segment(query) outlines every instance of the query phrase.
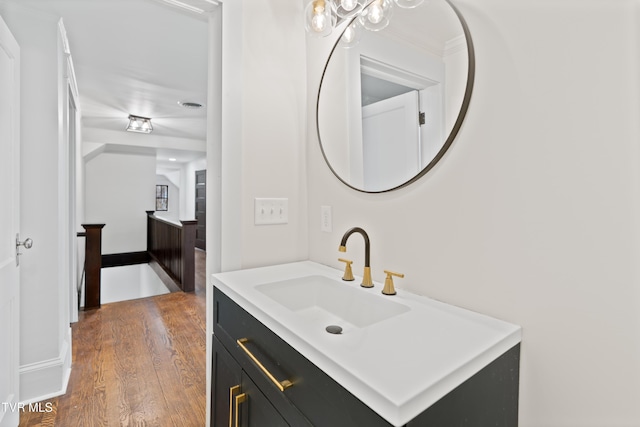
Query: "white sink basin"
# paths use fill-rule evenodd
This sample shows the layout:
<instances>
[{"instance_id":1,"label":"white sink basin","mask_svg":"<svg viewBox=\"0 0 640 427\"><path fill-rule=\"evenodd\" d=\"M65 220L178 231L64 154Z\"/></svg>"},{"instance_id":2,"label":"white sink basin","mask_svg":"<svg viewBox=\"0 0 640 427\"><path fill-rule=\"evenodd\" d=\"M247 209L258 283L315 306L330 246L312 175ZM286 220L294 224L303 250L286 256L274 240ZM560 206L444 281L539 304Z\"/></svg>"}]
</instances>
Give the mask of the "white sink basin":
<instances>
[{"instance_id":1,"label":"white sink basin","mask_svg":"<svg viewBox=\"0 0 640 427\"><path fill-rule=\"evenodd\" d=\"M521 337L521 327L399 289L396 296L381 295L382 284L374 282L375 287L368 289L360 287L358 282L345 282L340 279L342 271L310 261L301 262L214 274L212 278L213 284L259 321L362 401L395 426L402 426L447 394L519 342ZM342 334L329 334L325 329L329 324L342 327Z\"/></svg>"},{"instance_id":2,"label":"white sink basin","mask_svg":"<svg viewBox=\"0 0 640 427\"><path fill-rule=\"evenodd\" d=\"M387 300L371 293L378 291L372 289L356 288L321 275L312 275L299 278L269 283L256 286L256 290L262 293L308 321L319 323L334 324L341 327L346 331L352 328L363 328L391 318L409 311L410 307L392 301L391 297Z\"/></svg>"}]
</instances>

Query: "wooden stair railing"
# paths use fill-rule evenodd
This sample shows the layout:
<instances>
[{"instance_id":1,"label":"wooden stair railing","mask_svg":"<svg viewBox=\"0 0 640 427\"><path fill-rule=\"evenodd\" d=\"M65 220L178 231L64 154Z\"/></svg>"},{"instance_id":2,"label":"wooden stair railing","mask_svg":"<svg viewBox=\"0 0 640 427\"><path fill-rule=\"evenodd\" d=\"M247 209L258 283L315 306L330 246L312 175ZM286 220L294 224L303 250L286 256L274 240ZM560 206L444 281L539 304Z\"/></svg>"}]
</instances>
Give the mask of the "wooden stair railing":
<instances>
[{"instance_id":1,"label":"wooden stair railing","mask_svg":"<svg viewBox=\"0 0 640 427\"><path fill-rule=\"evenodd\" d=\"M195 243L197 220L185 220L175 221L155 216L154 211L147 211L147 250L152 260L156 261L184 292L192 292L195 288Z\"/></svg>"}]
</instances>

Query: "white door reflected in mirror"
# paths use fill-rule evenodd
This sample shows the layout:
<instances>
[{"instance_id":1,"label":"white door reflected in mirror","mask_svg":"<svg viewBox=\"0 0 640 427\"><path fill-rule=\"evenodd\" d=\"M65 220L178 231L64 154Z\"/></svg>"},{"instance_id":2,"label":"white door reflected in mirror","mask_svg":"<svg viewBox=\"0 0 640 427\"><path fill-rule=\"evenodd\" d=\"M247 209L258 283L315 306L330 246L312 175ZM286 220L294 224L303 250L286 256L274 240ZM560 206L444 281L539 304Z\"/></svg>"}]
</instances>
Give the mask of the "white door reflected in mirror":
<instances>
[{"instance_id":1,"label":"white door reflected in mirror","mask_svg":"<svg viewBox=\"0 0 640 427\"><path fill-rule=\"evenodd\" d=\"M419 105L418 90L409 92L362 106L363 149L362 161L363 161L364 188L370 191L381 191L391 186L398 186L417 174L420 169L420 144ZM387 142L394 141L393 145Z\"/></svg>"}]
</instances>

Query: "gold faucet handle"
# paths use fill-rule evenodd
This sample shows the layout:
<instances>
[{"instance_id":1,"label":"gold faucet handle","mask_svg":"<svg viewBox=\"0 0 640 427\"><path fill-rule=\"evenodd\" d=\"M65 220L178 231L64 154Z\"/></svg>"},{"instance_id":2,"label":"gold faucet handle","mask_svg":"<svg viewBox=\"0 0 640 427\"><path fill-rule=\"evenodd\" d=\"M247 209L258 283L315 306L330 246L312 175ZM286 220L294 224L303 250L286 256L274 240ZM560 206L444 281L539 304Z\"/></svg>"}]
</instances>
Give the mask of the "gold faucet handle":
<instances>
[{"instance_id":1,"label":"gold faucet handle","mask_svg":"<svg viewBox=\"0 0 640 427\"><path fill-rule=\"evenodd\" d=\"M345 263L345 269L344 274L342 278L345 281L352 281L355 279L354 278L351 265L353 261L341 258L338 258L339 261Z\"/></svg>"},{"instance_id":2,"label":"gold faucet handle","mask_svg":"<svg viewBox=\"0 0 640 427\"><path fill-rule=\"evenodd\" d=\"M401 278L404 278L404 274L400 273L392 272L393 271L384 270L384 272L387 276L385 279L384 289L383 287L382 293L386 295L395 295L396 293L394 286L393 280L393 276Z\"/></svg>"}]
</instances>

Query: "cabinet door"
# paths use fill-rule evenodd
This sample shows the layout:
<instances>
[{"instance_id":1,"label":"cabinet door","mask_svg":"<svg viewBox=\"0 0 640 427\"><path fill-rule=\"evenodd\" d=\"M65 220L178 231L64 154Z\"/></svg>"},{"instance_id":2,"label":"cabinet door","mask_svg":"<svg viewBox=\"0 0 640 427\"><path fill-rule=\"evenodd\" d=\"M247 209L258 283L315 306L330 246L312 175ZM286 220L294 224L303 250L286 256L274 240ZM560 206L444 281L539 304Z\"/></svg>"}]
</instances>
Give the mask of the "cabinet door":
<instances>
[{"instance_id":1,"label":"cabinet door","mask_svg":"<svg viewBox=\"0 0 640 427\"><path fill-rule=\"evenodd\" d=\"M212 383L212 402L211 427L285 427L289 425L239 365L214 335L213 342Z\"/></svg>"},{"instance_id":2,"label":"cabinet door","mask_svg":"<svg viewBox=\"0 0 640 427\"><path fill-rule=\"evenodd\" d=\"M389 423L363 403L247 312L216 287L214 293L214 333L263 392L269 400L292 426L299 427L303 426L334 427L392 427ZM289 379L295 384L281 393L237 344L237 339L250 337L247 345L254 354L278 380Z\"/></svg>"},{"instance_id":3,"label":"cabinet door","mask_svg":"<svg viewBox=\"0 0 640 427\"><path fill-rule=\"evenodd\" d=\"M280 414L257 387L244 371L242 374L242 392L244 395L243 401L238 408L238 415L240 418L240 426L245 427L288 427L289 425Z\"/></svg>"},{"instance_id":4,"label":"cabinet door","mask_svg":"<svg viewBox=\"0 0 640 427\"><path fill-rule=\"evenodd\" d=\"M242 369L214 335L213 342L212 381L212 395L211 399L212 403L211 424L212 427L235 427L233 413L234 396L241 394Z\"/></svg>"}]
</instances>

